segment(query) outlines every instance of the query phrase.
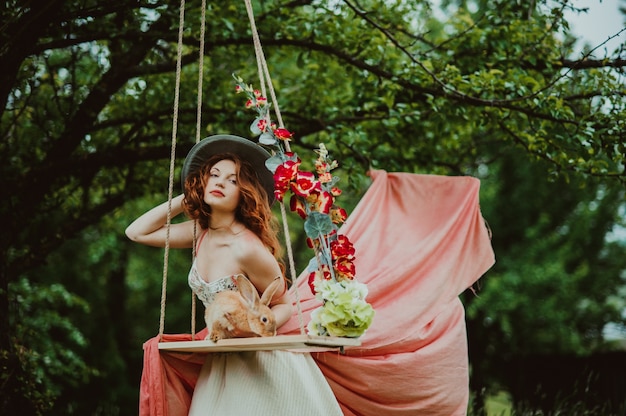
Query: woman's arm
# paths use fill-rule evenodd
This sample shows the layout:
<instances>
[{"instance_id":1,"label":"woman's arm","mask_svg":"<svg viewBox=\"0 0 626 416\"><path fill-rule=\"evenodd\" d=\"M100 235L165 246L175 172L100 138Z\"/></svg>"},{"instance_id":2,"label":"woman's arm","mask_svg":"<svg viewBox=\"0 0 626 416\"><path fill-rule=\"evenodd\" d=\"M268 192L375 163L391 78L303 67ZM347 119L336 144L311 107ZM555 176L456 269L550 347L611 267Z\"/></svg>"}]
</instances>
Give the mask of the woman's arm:
<instances>
[{"instance_id":1,"label":"woman's arm","mask_svg":"<svg viewBox=\"0 0 626 416\"><path fill-rule=\"evenodd\" d=\"M126 235L133 241L150 246L161 247L165 246L167 230L166 222L169 203L165 202L148 211L139 217L128 226L125 231ZM187 221L170 225L170 234L169 239L170 247L175 248L187 248L192 247L193 241L193 221ZM181 194L171 200L171 218L174 218L183 212L182 201L185 195Z\"/></svg>"}]
</instances>

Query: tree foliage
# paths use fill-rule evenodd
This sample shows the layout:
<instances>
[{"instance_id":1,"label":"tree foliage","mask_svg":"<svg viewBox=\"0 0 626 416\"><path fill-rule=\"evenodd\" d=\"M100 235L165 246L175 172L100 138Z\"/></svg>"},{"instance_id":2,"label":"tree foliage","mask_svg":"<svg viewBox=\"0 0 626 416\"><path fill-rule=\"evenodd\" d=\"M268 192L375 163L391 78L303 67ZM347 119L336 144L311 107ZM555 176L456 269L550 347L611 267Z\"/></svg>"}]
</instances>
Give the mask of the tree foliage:
<instances>
[{"instance_id":1,"label":"tree foliage","mask_svg":"<svg viewBox=\"0 0 626 416\"><path fill-rule=\"evenodd\" d=\"M613 255L621 246L603 238L619 222L617 215L625 197L623 50L600 57L601 44L578 52L563 12L574 7L568 0L443 2L443 15L428 1L264 1L254 2L256 21L286 126L296 133L292 146L303 155L323 141L340 164L357 197L367 184L365 173L369 168L443 174L471 174L484 178L484 211L492 227L499 264L467 311L478 322L497 322L476 330L499 335L503 347L585 350L597 342L599 329L623 304L605 305L621 282L624 265ZM104 394L96 406L135 400L123 387L138 384L138 346L129 340L143 340L156 332L141 316L158 314L161 253L130 246L121 235L125 224L150 205L166 198L173 127L177 127L176 169L196 138L223 131L248 136L249 116L233 92L232 72L256 84L257 70L244 3L207 2L204 65L199 69L200 1L187 1L181 55L179 108L174 112L179 3L161 0L12 1L1 11L0 90L0 180L5 196L0 207L7 228L0 237L0 338L3 409L21 403L39 413L53 409L58 413L89 412L68 391L92 392L102 380L120 387ZM564 324L562 338L547 330L544 338L526 338L525 327L544 324L549 329ZM202 74L201 129L196 132L198 74ZM519 311L530 304L545 309L546 322ZM563 303L576 301L576 318L556 313ZM172 289L176 300L189 295L181 278ZM188 252L174 258L172 267L184 269ZM531 301L550 291L550 301L539 305ZM100 349L116 357L105 365ZM58 363L41 369L46 359Z\"/></svg>"},{"instance_id":2,"label":"tree foliage","mask_svg":"<svg viewBox=\"0 0 626 416\"><path fill-rule=\"evenodd\" d=\"M512 363L530 356L584 356L614 348L602 335L607 322L624 322L623 312L626 307L624 299L626 261L622 255L625 247L624 239L615 237L614 232L623 233L624 218L615 214L624 208L624 190L585 180L578 179L568 184L563 180L545 181L545 165L529 164L517 155L509 154L502 163L490 168L498 170L484 177L482 183L489 190L482 194L481 205L493 233L493 243L497 258L496 264L479 283L477 293L466 293L464 297L469 325L470 354L473 370L472 385L475 392L505 389L534 369L522 368L511 374Z\"/></svg>"}]
</instances>

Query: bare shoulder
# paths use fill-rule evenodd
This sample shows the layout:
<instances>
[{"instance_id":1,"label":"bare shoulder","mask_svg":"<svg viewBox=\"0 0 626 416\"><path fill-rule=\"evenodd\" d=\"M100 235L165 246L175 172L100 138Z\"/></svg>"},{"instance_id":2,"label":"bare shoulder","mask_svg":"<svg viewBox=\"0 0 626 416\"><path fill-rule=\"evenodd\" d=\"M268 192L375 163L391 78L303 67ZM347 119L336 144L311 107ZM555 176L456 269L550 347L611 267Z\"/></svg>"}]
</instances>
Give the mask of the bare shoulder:
<instances>
[{"instance_id":1,"label":"bare shoulder","mask_svg":"<svg viewBox=\"0 0 626 416\"><path fill-rule=\"evenodd\" d=\"M250 230L247 230L240 234L236 241L237 254L243 262L247 261L259 261L267 256L273 260L273 256L270 252L267 247L265 247L259 237Z\"/></svg>"},{"instance_id":2,"label":"bare shoulder","mask_svg":"<svg viewBox=\"0 0 626 416\"><path fill-rule=\"evenodd\" d=\"M237 255L242 268L245 273L258 288L264 289L273 279L282 274L278 262L270 251L256 235L250 231L246 231L237 241Z\"/></svg>"}]
</instances>

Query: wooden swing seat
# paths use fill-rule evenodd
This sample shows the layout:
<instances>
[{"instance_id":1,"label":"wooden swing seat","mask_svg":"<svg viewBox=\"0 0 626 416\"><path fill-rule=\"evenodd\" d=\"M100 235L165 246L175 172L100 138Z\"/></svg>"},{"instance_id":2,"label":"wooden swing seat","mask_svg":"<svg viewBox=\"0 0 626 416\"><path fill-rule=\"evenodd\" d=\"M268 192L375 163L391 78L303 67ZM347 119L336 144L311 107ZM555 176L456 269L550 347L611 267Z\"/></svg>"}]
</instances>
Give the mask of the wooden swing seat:
<instances>
[{"instance_id":1,"label":"wooden swing seat","mask_svg":"<svg viewBox=\"0 0 626 416\"><path fill-rule=\"evenodd\" d=\"M356 347L361 345L360 338L353 338L301 335L279 335L272 337L241 338L223 339L216 342L209 340L159 342L158 346L159 350L194 353L199 352L234 352L249 351L272 350L300 350L308 352L318 352L339 349L342 353L345 347Z\"/></svg>"}]
</instances>

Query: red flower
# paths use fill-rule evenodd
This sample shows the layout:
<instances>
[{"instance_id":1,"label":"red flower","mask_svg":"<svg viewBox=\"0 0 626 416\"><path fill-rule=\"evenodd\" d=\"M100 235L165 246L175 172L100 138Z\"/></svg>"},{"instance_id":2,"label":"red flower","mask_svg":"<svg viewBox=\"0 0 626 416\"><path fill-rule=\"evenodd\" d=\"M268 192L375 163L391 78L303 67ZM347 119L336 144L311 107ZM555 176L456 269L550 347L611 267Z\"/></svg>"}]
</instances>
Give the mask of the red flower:
<instances>
[{"instance_id":1,"label":"red flower","mask_svg":"<svg viewBox=\"0 0 626 416\"><path fill-rule=\"evenodd\" d=\"M342 194L342 190L340 188L336 187L332 187L331 192L332 195L336 197L336 196L340 196Z\"/></svg>"},{"instance_id":2,"label":"red flower","mask_svg":"<svg viewBox=\"0 0 626 416\"><path fill-rule=\"evenodd\" d=\"M322 160L318 159L315 162L315 166L316 172L320 175L326 172L327 170L328 164Z\"/></svg>"},{"instance_id":3,"label":"red flower","mask_svg":"<svg viewBox=\"0 0 626 416\"><path fill-rule=\"evenodd\" d=\"M248 109L253 107L254 105L254 101L253 103L252 99L248 99L245 104L245 107Z\"/></svg>"},{"instance_id":4,"label":"red flower","mask_svg":"<svg viewBox=\"0 0 626 416\"><path fill-rule=\"evenodd\" d=\"M329 192L325 191L320 191L316 189L312 191L306 199L311 206L311 210L326 214L329 214L334 201L333 197Z\"/></svg>"},{"instance_id":5,"label":"red flower","mask_svg":"<svg viewBox=\"0 0 626 416\"><path fill-rule=\"evenodd\" d=\"M326 280L331 280L332 277L328 265L324 264L322 266L309 274L308 279L308 284L313 294L317 293L314 285L317 280L325 279Z\"/></svg>"},{"instance_id":6,"label":"red flower","mask_svg":"<svg viewBox=\"0 0 626 416\"><path fill-rule=\"evenodd\" d=\"M310 273L308 277L308 284L311 291L314 295L316 294L315 285L317 271L314 271Z\"/></svg>"},{"instance_id":7,"label":"red flower","mask_svg":"<svg viewBox=\"0 0 626 416\"><path fill-rule=\"evenodd\" d=\"M267 103L267 99L264 97L258 97L256 100L256 106L259 107L265 106Z\"/></svg>"},{"instance_id":8,"label":"red flower","mask_svg":"<svg viewBox=\"0 0 626 416\"><path fill-rule=\"evenodd\" d=\"M327 183L332 181L332 176L330 172L326 172L319 174L319 181L322 183Z\"/></svg>"},{"instance_id":9,"label":"red flower","mask_svg":"<svg viewBox=\"0 0 626 416\"><path fill-rule=\"evenodd\" d=\"M289 188L290 184L294 179L298 172L299 160L295 161L289 160L278 166L274 174L274 190L275 196L277 200L282 201L284 195Z\"/></svg>"},{"instance_id":10,"label":"red flower","mask_svg":"<svg viewBox=\"0 0 626 416\"><path fill-rule=\"evenodd\" d=\"M242 85L237 84L239 85L236 85L235 89L236 93L240 93L244 91L244 89L240 86Z\"/></svg>"},{"instance_id":11,"label":"red flower","mask_svg":"<svg viewBox=\"0 0 626 416\"><path fill-rule=\"evenodd\" d=\"M254 97L257 98L257 99L262 97L261 91L257 90L259 89L254 89L253 92Z\"/></svg>"},{"instance_id":12,"label":"red flower","mask_svg":"<svg viewBox=\"0 0 626 416\"><path fill-rule=\"evenodd\" d=\"M330 215L333 223L338 224L343 223L347 218L347 212L342 208L334 208L336 209L331 209Z\"/></svg>"},{"instance_id":13,"label":"red flower","mask_svg":"<svg viewBox=\"0 0 626 416\"><path fill-rule=\"evenodd\" d=\"M343 257L352 259L355 253L355 249L353 245L350 241L347 236L343 235L338 235L337 239L331 242L330 246L331 252L332 257L338 259Z\"/></svg>"},{"instance_id":14,"label":"red flower","mask_svg":"<svg viewBox=\"0 0 626 416\"><path fill-rule=\"evenodd\" d=\"M291 183L291 190L297 195L301 197L307 197L315 190L321 190L321 184L315 180L315 176L310 172L306 172L298 171L294 182Z\"/></svg>"},{"instance_id":15,"label":"red flower","mask_svg":"<svg viewBox=\"0 0 626 416\"><path fill-rule=\"evenodd\" d=\"M334 265L335 270L338 278L346 280L353 280L355 275L355 267L354 263L350 260L346 258L341 258L336 261Z\"/></svg>"},{"instance_id":16,"label":"red flower","mask_svg":"<svg viewBox=\"0 0 626 416\"><path fill-rule=\"evenodd\" d=\"M284 128L278 128L274 130L274 134L278 139L286 141L290 140L292 138L293 134L286 129Z\"/></svg>"},{"instance_id":17,"label":"red flower","mask_svg":"<svg viewBox=\"0 0 626 416\"><path fill-rule=\"evenodd\" d=\"M292 195L292 196L290 200L290 208L292 212L296 212L301 218L306 219L307 216L305 204L303 203L302 199L295 195Z\"/></svg>"},{"instance_id":18,"label":"red flower","mask_svg":"<svg viewBox=\"0 0 626 416\"><path fill-rule=\"evenodd\" d=\"M257 124L258 129L262 132L265 132L267 127L267 120L265 119L260 119Z\"/></svg>"}]
</instances>

